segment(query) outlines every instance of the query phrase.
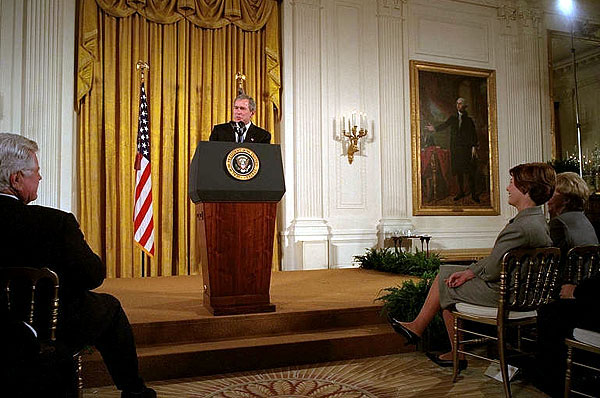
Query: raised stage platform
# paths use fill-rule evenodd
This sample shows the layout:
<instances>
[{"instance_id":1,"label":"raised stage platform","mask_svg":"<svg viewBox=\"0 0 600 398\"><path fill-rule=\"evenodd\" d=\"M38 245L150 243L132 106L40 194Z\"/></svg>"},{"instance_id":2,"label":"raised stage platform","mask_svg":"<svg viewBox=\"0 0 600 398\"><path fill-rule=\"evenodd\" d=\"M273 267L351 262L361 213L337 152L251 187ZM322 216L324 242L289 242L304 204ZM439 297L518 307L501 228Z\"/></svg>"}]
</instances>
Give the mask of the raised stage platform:
<instances>
[{"instance_id":1,"label":"raised stage platform","mask_svg":"<svg viewBox=\"0 0 600 398\"><path fill-rule=\"evenodd\" d=\"M405 347L403 339L395 333L380 314L381 304L374 301L382 289L400 284L406 277L359 269L273 272L271 286L271 302L277 306L275 313L224 316L214 317L202 305L202 275L106 280L97 291L109 293L119 298L134 328L142 375L147 381L162 380L228 372L374 356L414 350L413 346ZM85 387L112 384L99 354L84 355L83 373Z\"/></svg>"}]
</instances>

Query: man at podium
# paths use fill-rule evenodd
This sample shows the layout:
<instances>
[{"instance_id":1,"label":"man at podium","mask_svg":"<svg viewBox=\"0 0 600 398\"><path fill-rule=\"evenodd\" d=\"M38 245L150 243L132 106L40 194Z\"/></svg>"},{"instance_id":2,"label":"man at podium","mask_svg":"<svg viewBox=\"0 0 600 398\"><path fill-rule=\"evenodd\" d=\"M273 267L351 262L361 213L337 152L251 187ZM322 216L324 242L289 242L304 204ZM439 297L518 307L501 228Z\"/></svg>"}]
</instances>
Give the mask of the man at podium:
<instances>
[{"instance_id":1,"label":"man at podium","mask_svg":"<svg viewBox=\"0 0 600 398\"><path fill-rule=\"evenodd\" d=\"M227 141L241 143L270 143L271 138L271 134L265 130L253 124L250 120L256 111L256 104L253 98L245 94L240 94L234 99L233 116L233 120L228 123L219 124L214 126L209 139L211 141Z\"/></svg>"}]
</instances>

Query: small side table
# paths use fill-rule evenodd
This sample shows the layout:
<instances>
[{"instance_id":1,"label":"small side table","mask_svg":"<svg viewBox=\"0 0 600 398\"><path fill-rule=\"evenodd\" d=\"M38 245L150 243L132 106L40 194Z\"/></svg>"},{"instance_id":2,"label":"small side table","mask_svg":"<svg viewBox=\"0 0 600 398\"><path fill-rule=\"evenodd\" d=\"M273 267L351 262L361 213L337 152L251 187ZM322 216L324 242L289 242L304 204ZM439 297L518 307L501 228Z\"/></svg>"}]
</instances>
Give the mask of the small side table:
<instances>
[{"instance_id":1,"label":"small side table","mask_svg":"<svg viewBox=\"0 0 600 398\"><path fill-rule=\"evenodd\" d=\"M429 257L429 244L431 237L430 235L405 235L403 236L392 236L391 238L394 243L394 249L395 253L399 253L399 247L401 251L401 244L403 239L419 239L421 243L421 247L422 251L426 251L426 257Z\"/></svg>"}]
</instances>

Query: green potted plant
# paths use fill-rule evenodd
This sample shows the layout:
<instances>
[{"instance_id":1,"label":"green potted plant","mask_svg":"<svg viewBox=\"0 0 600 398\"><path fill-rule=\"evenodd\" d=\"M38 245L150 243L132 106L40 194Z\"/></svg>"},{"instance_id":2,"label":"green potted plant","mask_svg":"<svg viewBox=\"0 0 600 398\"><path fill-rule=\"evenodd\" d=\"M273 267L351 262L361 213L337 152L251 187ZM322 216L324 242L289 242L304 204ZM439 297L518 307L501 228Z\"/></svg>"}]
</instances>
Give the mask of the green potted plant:
<instances>
[{"instance_id":1,"label":"green potted plant","mask_svg":"<svg viewBox=\"0 0 600 398\"><path fill-rule=\"evenodd\" d=\"M428 255L420 250L415 253L395 251L386 248L382 249L368 249L364 256L355 256L355 261L359 263L361 268L419 277L419 281L407 280L400 285L383 289L376 300L383 303L382 311L383 315L389 314L396 319L408 321L414 319L418 314L424 303L425 299L439 269L441 262L440 256L436 253ZM449 349L449 343L443 321L439 313L430 324L422 338L420 345L420 349L425 351L436 350L444 351Z\"/></svg>"}]
</instances>

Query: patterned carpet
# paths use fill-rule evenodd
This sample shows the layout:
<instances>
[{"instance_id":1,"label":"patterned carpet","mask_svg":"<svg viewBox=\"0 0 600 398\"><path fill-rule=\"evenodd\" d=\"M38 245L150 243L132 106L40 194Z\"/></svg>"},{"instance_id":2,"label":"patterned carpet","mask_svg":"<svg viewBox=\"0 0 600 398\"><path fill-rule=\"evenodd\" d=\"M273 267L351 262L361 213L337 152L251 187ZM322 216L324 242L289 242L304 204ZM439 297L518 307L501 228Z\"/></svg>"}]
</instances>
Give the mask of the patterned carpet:
<instances>
[{"instance_id":1,"label":"patterned carpet","mask_svg":"<svg viewBox=\"0 0 600 398\"><path fill-rule=\"evenodd\" d=\"M404 354L312 365L242 373L148 383L158 392L158 396L164 398L178 397L201 398L389 398L412 397L426 398L441 397L504 397L502 384L484 375L489 362L473 360L469 362L469 368L461 373L459 380L453 384L451 380L452 369L439 367L428 360L423 353ZM530 385L518 380L511 384L514 397L538 398L547 396ZM112 386L85 390L84 398L117 398L121 395Z\"/></svg>"}]
</instances>

